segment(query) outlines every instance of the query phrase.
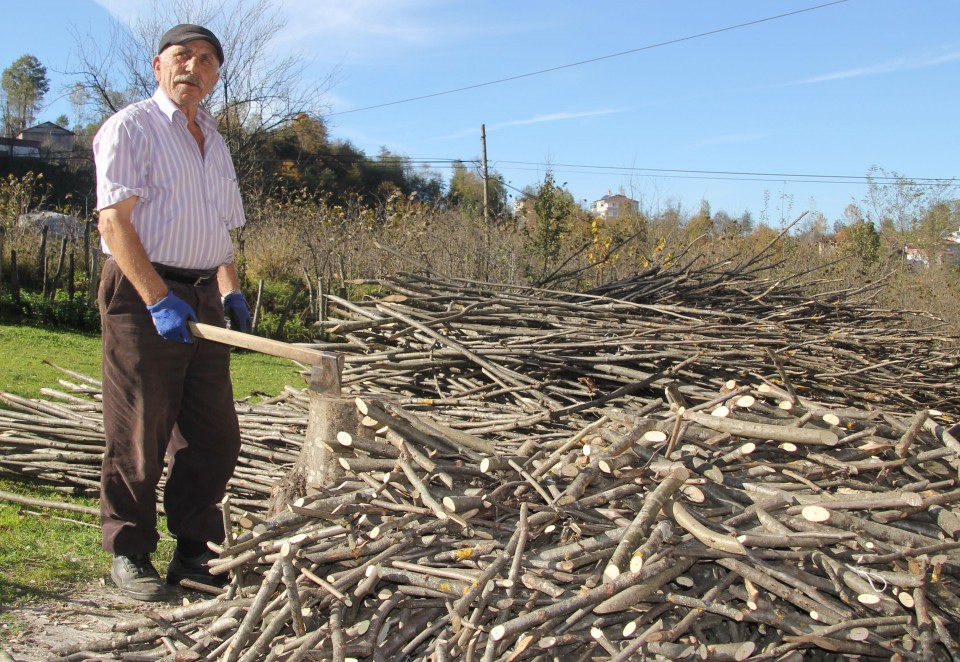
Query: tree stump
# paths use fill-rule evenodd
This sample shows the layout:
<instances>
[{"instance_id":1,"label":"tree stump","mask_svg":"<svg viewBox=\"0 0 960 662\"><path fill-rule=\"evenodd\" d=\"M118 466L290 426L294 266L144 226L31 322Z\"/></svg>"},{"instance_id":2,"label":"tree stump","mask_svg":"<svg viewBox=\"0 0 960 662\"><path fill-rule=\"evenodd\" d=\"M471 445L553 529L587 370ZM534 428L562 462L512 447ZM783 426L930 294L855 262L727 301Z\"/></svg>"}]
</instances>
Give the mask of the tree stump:
<instances>
[{"instance_id":1,"label":"tree stump","mask_svg":"<svg viewBox=\"0 0 960 662\"><path fill-rule=\"evenodd\" d=\"M360 417L353 399L341 397L342 354L312 367L310 383L308 390L310 401L307 426L303 446L296 462L288 474L277 484L270 499L268 513L274 514L282 511L297 499L317 492L335 484L345 473L339 461L337 434L343 430L359 437L367 433L360 423Z\"/></svg>"}]
</instances>

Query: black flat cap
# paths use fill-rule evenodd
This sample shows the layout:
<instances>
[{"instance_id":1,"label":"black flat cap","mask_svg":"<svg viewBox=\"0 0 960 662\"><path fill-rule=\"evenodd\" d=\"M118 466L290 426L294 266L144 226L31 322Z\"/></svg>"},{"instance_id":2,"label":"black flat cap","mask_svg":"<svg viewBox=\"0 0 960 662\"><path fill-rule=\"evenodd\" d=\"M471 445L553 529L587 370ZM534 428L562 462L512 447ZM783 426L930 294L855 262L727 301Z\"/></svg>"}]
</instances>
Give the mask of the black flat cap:
<instances>
[{"instance_id":1,"label":"black flat cap","mask_svg":"<svg viewBox=\"0 0 960 662\"><path fill-rule=\"evenodd\" d=\"M210 43L215 49L219 61L222 66L224 59L224 53L220 42L213 32L201 26L190 24L179 24L170 29L161 37L158 50L158 54L163 52L168 46L184 44L191 41L198 40L204 40Z\"/></svg>"}]
</instances>

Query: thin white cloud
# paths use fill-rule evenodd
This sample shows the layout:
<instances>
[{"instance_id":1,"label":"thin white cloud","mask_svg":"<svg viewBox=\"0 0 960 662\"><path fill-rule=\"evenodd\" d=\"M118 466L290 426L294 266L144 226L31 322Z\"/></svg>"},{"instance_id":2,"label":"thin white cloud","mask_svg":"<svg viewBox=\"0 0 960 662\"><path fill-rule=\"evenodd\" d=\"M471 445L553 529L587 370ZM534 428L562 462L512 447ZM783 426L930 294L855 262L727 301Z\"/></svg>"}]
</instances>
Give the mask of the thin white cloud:
<instances>
[{"instance_id":1,"label":"thin white cloud","mask_svg":"<svg viewBox=\"0 0 960 662\"><path fill-rule=\"evenodd\" d=\"M838 80L879 75L896 72L912 70L936 66L950 62L960 60L960 51L954 51L944 54L935 56L916 58L900 58L890 61L873 65L839 71L794 81L789 85L800 85L813 84Z\"/></svg>"},{"instance_id":2,"label":"thin white cloud","mask_svg":"<svg viewBox=\"0 0 960 662\"><path fill-rule=\"evenodd\" d=\"M360 44L369 40L384 40L394 43L430 43L439 32L435 21L428 20L432 9L441 3L437 0L353 0L347 3L340 0L286 0L283 5L283 14L288 20L287 35L295 39L313 39L338 43L351 41Z\"/></svg>"},{"instance_id":3,"label":"thin white cloud","mask_svg":"<svg viewBox=\"0 0 960 662\"><path fill-rule=\"evenodd\" d=\"M312 49L334 52L333 58L342 58L345 51L358 58L367 53L381 58L386 50L412 45L430 46L454 32L438 16L445 3L441 0L320 0L284 0L275 7L285 24L281 37L285 43L309 44ZM161 0L93 0L120 21L128 23L141 16L148 15ZM252 0L242 0L248 5L252 5Z\"/></svg>"},{"instance_id":4,"label":"thin white cloud","mask_svg":"<svg viewBox=\"0 0 960 662\"><path fill-rule=\"evenodd\" d=\"M575 112L564 112L540 115L536 115L526 119L512 120L491 124L490 129L496 129L517 126L523 126L548 122L561 121L619 113L625 111L627 108L616 108L614 109L605 109L589 111Z\"/></svg>"},{"instance_id":5,"label":"thin white cloud","mask_svg":"<svg viewBox=\"0 0 960 662\"><path fill-rule=\"evenodd\" d=\"M537 115L527 119L509 120L487 125L487 130L493 130L518 126L524 126L548 122L572 120L580 118L613 114L629 110L626 108L619 108L577 112L568 112ZM442 139L456 139L478 135L478 128L470 128L451 134L445 135Z\"/></svg>"},{"instance_id":6,"label":"thin white cloud","mask_svg":"<svg viewBox=\"0 0 960 662\"><path fill-rule=\"evenodd\" d=\"M481 10L464 11L445 0L294 0L284 0L281 11L287 22L282 37L316 52L323 58L324 54L353 63L382 62L384 58L400 58L412 51L420 51L472 41L480 35L518 33L530 29L530 25L490 20Z\"/></svg>"},{"instance_id":7,"label":"thin white cloud","mask_svg":"<svg viewBox=\"0 0 960 662\"><path fill-rule=\"evenodd\" d=\"M129 23L135 18L146 13L150 6L149 0L94 0L95 3L100 6L108 12L116 19L124 23Z\"/></svg>"}]
</instances>

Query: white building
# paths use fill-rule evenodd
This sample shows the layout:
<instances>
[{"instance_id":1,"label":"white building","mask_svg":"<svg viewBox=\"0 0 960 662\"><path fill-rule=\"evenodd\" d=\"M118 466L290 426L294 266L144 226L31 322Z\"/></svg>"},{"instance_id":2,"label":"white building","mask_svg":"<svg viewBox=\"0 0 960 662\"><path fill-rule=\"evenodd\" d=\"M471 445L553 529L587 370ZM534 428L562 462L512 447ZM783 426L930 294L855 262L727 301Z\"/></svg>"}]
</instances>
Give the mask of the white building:
<instances>
[{"instance_id":1,"label":"white building","mask_svg":"<svg viewBox=\"0 0 960 662\"><path fill-rule=\"evenodd\" d=\"M639 204L636 200L629 198L622 194L609 195L609 194L591 204L591 211L594 215L599 216L605 219L611 219L638 214Z\"/></svg>"}]
</instances>

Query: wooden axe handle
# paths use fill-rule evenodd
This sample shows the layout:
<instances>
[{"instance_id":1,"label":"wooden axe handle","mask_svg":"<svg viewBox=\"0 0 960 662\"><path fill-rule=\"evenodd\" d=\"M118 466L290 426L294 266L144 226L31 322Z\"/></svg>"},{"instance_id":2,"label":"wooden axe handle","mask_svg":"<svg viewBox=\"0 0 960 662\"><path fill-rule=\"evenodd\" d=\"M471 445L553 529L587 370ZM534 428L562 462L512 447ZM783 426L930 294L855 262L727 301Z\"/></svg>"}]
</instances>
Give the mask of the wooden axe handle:
<instances>
[{"instance_id":1,"label":"wooden axe handle","mask_svg":"<svg viewBox=\"0 0 960 662\"><path fill-rule=\"evenodd\" d=\"M322 351L236 331L207 324L188 321L189 327L194 337L287 359L303 364L313 366L328 366L332 363L340 363L341 356L337 353Z\"/></svg>"}]
</instances>

